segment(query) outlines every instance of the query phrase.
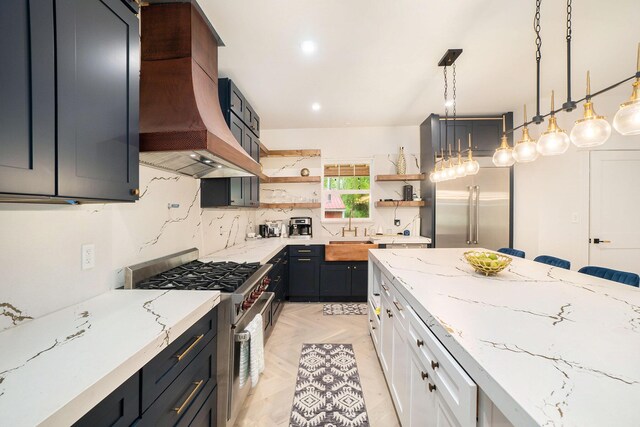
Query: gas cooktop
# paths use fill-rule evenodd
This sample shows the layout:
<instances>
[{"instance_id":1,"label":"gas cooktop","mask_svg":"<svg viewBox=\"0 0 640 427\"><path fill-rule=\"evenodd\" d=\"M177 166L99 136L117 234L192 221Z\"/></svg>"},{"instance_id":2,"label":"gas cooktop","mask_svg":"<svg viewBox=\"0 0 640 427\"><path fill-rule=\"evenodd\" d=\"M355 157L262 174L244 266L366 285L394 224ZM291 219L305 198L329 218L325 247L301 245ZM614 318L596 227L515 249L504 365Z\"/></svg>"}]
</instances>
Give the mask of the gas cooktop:
<instances>
[{"instance_id":1,"label":"gas cooktop","mask_svg":"<svg viewBox=\"0 0 640 427\"><path fill-rule=\"evenodd\" d=\"M237 289L254 273L260 268L260 263L210 262L192 261L146 279L136 284L136 288L147 289L167 289L190 290L217 290L223 292L233 292Z\"/></svg>"}]
</instances>

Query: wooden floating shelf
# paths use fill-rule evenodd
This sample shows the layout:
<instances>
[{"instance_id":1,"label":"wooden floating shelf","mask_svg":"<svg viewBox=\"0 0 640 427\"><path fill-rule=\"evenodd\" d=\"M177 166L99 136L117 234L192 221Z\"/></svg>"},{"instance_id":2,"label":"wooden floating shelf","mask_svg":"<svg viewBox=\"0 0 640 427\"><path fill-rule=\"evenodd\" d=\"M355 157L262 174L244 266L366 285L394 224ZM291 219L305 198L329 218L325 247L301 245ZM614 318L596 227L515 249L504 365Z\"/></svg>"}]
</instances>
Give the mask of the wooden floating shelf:
<instances>
[{"instance_id":1,"label":"wooden floating shelf","mask_svg":"<svg viewBox=\"0 0 640 427\"><path fill-rule=\"evenodd\" d=\"M262 146L262 155L265 157L318 157L322 154L320 149L290 150L269 150Z\"/></svg>"},{"instance_id":2,"label":"wooden floating shelf","mask_svg":"<svg viewBox=\"0 0 640 427\"><path fill-rule=\"evenodd\" d=\"M279 209L300 208L304 208L313 209L322 207L320 203L261 203L259 208L274 209Z\"/></svg>"},{"instance_id":3,"label":"wooden floating shelf","mask_svg":"<svg viewBox=\"0 0 640 427\"><path fill-rule=\"evenodd\" d=\"M261 183L269 184L278 183L321 183L321 176L303 176L281 177L270 177L266 176L261 178Z\"/></svg>"},{"instance_id":4,"label":"wooden floating shelf","mask_svg":"<svg viewBox=\"0 0 640 427\"><path fill-rule=\"evenodd\" d=\"M426 205L425 200L421 201L376 201L375 204L376 207L421 207Z\"/></svg>"},{"instance_id":5,"label":"wooden floating shelf","mask_svg":"<svg viewBox=\"0 0 640 427\"><path fill-rule=\"evenodd\" d=\"M403 175L375 175L375 181L420 181L426 179L426 174L407 174Z\"/></svg>"}]
</instances>

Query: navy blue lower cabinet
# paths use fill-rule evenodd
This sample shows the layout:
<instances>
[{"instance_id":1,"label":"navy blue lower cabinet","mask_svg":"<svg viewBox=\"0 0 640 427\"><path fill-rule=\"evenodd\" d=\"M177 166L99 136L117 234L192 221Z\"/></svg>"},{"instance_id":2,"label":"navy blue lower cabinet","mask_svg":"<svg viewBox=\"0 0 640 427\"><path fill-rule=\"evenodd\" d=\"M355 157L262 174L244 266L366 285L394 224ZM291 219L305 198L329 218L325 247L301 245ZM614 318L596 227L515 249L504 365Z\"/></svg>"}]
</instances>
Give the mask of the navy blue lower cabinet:
<instances>
[{"instance_id":1,"label":"navy blue lower cabinet","mask_svg":"<svg viewBox=\"0 0 640 427\"><path fill-rule=\"evenodd\" d=\"M101 402L74 424L74 427L105 427L109 426L116 427L126 427L131 425L140 416L140 372L138 371Z\"/></svg>"},{"instance_id":2,"label":"navy blue lower cabinet","mask_svg":"<svg viewBox=\"0 0 640 427\"><path fill-rule=\"evenodd\" d=\"M351 264L352 265L351 274L351 296L354 301L365 302L367 301L368 277L368 262L356 262Z\"/></svg>"},{"instance_id":3,"label":"navy blue lower cabinet","mask_svg":"<svg viewBox=\"0 0 640 427\"><path fill-rule=\"evenodd\" d=\"M366 301L367 291L367 262L325 262L320 267L320 300L326 302L351 302Z\"/></svg>"},{"instance_id":4,"label":"navy blue lower cabinet","mask_svg":"<svg viewBox=\"0 0 640 427\"><path fill-rule=\"evenodd\" d=\"M320 291L319 283L320 269L320 264L321 258L314 256L291 256L289 259L289 300L294 301L316 302L319 301Z\"/></svg>"},{"instance_id":5,"label":"navy blue lower cabinet","mask_svg":"<svg viewBox=\"0 0 640 427\"><path fill-rule=\"evenodd\" d=\"M155 427L174 426L189 426L202 406L206 403L209 396L216 386L216 366L217 338L214 338L196 357L143 414L137 426L151 426Z\"/></svg>"},{"instance_id":6,"label":"navy blue lower cabinet","mask_svg":"<svg viewBox=\"0 0 640 427\"><path fill-rule=\"evenodd\" d=\"M142 394L141 405L143 413L154 402L194 359L198 354L217 333L217 308L214 309L197 322L184 333L173 341L169 346L156 356L142 368Z\"/></svg>"},{"instance_id":7,"label":"navy blue lower cabinet","mask_svg":"<svg viewBox=\"0 0 640 427\"><path fill-rule=\"evenodd\" d=\"M217 394L218 390L216 386L189 425L189 427L216 427L217 423L217 408L216 410L217 402Z\"/></svg>"},{"instance_id":8,"label":"navy blue lower cabinet","mask_svg":"<svg viewBox=\"0 0 640 427\"><path fill-rule=\"evenodd\" d=\"M335 298L351 296L351 265L338 262L328 262L321 265L320 270L320 296L322 300L332 300Z\"/></svg>"}]
</instances>

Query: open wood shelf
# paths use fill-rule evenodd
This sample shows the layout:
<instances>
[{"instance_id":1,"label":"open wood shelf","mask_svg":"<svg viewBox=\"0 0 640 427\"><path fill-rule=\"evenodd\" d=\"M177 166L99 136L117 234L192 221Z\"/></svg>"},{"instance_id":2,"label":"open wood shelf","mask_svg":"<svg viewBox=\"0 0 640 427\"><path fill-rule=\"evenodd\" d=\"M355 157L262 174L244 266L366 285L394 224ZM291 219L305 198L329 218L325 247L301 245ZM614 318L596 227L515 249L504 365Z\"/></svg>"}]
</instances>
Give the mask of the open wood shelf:
<instances>
[{"instance_id":1,"label":"open wood shelf","mask_svg":"<svg viewBox=\"0 0 640 427\"><path fill-rule=\"evenodd\" d=\"M423 200L421 201L376 201L375 204L376 207L420 207L425 206L425 201Z\"/></svg>"},{"instance_id":2,"label":"open wood shelf","mask_svg":"<svg viewBox=\"0 0 640 427\"><path fill-rule=\"evenodd\" d=\"M375 175L375 181L420 181L426 178L426 174L406 174L402 175Z\"/></svg>"},{"instance_id":3,"label":"open wood shelf","mask_svg":"<svg viewBox=\"0 0 640 427\"><path fill-rule=\"evenodd\" d=\"M318 157L322 154L320 149L290 150L269 150L264 146L262 144L261 149L262 153L261 153L263 157Z\"/></svg>"},{"instance_id":4,"label":"open wood shelf","mask_svg":"<svg viewBox=\"0 0 640 427\"><path fill-rule=\"evenodd\" d=\"M269 184L272 183L321 183L321 176L302 176L280 177L271 177L265 176L261 178L261 183Z\"/></svg>"},{"instance_id":5,"label":"open wood shelf","mask_svg":"<svg viewBox=\"0 0 640 427\"><path fill-rule=\"evenodd\" d=\"M322 207L320 203L261 203L259 208L274 209L280 209L301 208L306 208L313 209Z\"/></svg>"}]
</instances>

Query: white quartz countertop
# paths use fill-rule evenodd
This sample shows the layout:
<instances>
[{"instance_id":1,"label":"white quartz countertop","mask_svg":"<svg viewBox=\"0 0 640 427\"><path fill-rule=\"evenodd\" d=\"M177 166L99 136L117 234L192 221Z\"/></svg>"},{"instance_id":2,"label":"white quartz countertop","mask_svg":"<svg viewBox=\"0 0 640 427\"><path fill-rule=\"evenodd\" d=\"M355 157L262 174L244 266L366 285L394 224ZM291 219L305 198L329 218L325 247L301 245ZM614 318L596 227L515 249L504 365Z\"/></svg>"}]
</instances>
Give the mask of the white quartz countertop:
<instances>
[{"instance_id":1,"label":"white quartz countertop","mask_svg":"<svg viewBox=\"0 0 640 427\"><path fill-rule=\"evenodd\" d=\"M431 239L419 236L381 235L373 235L375 236L357 237L315 237L311 239L273 238L264 238L247 241L212 253L202 257L202 260L213 261L254 262L259 262L263 264L267 262L287 245L323 245L327 244L331 241L366 241L370 240L379 244L427 244L431 243Z\"/></svg>"},{"instance_id":2,"label":"white quartz countertop","mask_svg":"<svg viewBox=\"0 0 640 427\"><path fill-rule=\"evenodd\" d=\"M99 296L0 333L0 424L8 426L71 425L141 368L170 343L219 303L219 291L114 290Z\"/></svg>"},{"instance_id":3,"label":"white quartz countertop","mask_svg":"<svg viewBox=\"0 0 640 427\"><path fill-rule=\"evenodd\" d=\"M495 277L485 277L474 272L463 258L464 249L406 249L402 250L371 250L370 257L395 284L411 306L485 393L516 426L640 426L640 292L637 288L515 257L510 267Z\"/></svg>"}]
</instances>

